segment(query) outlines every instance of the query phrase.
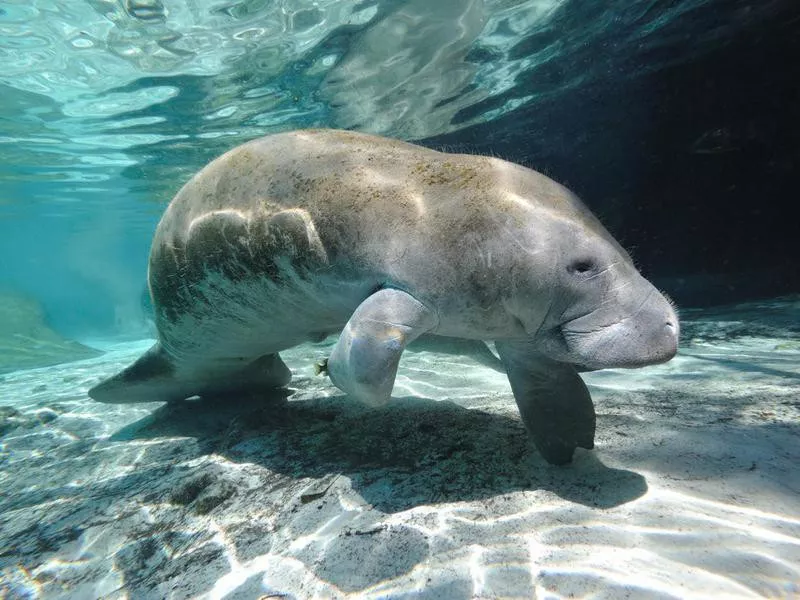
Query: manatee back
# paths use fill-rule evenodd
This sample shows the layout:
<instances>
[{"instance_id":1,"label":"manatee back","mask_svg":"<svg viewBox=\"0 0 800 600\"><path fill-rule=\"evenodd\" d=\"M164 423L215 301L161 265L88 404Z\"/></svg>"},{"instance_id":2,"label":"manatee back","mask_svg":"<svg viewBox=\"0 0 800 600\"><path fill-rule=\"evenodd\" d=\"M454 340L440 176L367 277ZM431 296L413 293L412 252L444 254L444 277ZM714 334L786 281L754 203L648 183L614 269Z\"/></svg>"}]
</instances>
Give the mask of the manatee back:
<instances>
[{"instance_id":1,"label":"manatee back","mask_svg":"<svg viewBox=\"0 0 800 600\"><path fill-rule=\"evenodd\" d=\"M306 130L268 136L237 147L209 164L187 183L170 204L157 230L151 254L149 279L160 331L189 313L204 321L214 320L237 307L270 304L270 298L293 303L297 310L319 310L319 306L305 301L316 294L337 305L336 315L354 310L364 294L384 285L414 291L422 301L463 312L475 306L498 313L480 317L504 319L501 297L509 288L508 278L525 237L554 213L559 218L584 219L594 228L596 220L570 192L539 173L494 158L447 154L403 142L359 133L330 130ZM258 319L266 311L246 310L241 319Z\"/></svg>"}]
</instances>

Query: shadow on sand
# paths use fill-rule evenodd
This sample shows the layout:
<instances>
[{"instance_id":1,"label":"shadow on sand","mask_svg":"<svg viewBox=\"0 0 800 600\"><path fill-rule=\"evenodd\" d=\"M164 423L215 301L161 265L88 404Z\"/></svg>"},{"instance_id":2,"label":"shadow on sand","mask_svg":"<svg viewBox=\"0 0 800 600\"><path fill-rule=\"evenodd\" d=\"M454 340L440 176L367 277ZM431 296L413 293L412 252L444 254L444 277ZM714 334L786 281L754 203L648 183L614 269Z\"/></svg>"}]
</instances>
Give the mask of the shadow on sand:
<instances>
[{"instance_id":1,"label":"shadow on sand","mask_svg":"<svg viewBox=\"0 0 800 600\"><path fill-rule=\"evenodd\" d=\"M292 478L321 478L331 475L346 475L364 500L383 512L398 512L424 504L477 500L520 490L547 490L562 498L588 506L608 508L640 498L648 489L644 478L637 473L605 467L591 452L579 450L571 466L551 467L538 454L517 417L466 409L453 403L409 397L396 399L385 409L367 409L341 396L295 401L286 399L289 393L266 397L191 400L162 406L147 417L116 432L109 441L148 440L178 437L196 438L203 454L215 453L237 463L255 463Z\"/></svg>"}]
</instances>

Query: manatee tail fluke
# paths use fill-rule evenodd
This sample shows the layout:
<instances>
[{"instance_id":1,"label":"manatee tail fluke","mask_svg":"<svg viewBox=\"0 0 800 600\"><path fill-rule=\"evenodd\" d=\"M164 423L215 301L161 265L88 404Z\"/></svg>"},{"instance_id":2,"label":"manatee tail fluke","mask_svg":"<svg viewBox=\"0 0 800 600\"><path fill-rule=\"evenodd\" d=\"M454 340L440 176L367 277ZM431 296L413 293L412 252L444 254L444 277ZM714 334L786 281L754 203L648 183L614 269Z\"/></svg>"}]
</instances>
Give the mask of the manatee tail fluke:
<instances>
[{"instance_id":1,"label":"manatee tail fluke","mask_svg":"<svg viewBox=\"0 0 800 600\"><path fill-rule=\"evenodd\" d=\"M180 386L175 379L175 365L157 342L143 355L127 368L91 388L88 393L91 398L99 402L117 404L181 400L192 394L186 391L186 385Z\"/></svg>"},{"instance_id":2,"label":"manatee tail fluke","mask_svg":"<svg viewBox=\"0 0 800 600\"><path fill-rule=\"evenodd\" d=\"M92 399L105 403L118 404L179 401L195 395L199 396L273 389L286 386L291 380L291 372L276 353L265 355L245 365L227 368L224 363L218 363L207 369L195 368L191 377L185 371L179 375L174 362L158 342L129 367L91 388L88 393Z\"/></svg>"}]
</instances>

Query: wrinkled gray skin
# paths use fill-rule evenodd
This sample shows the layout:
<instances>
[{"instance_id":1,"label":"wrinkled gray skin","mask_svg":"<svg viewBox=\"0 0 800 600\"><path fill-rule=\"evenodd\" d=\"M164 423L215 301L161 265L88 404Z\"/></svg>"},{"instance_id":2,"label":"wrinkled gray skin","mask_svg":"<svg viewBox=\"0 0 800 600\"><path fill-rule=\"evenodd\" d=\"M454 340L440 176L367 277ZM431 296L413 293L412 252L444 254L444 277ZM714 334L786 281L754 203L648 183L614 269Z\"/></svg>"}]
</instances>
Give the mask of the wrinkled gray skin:
<instances>
[{"instance_id":1,"label":"wrinkled gray skin","mask_svg":"<svg viewBox=\"0 0 800 600\"><path fill-rule=\"evenodd\" d=\"M100 402L175 401L191 396L287 386L291 373L276 354L281 350L341 331L326 367L335 386L370 406L388 403L403 349L421 334L494 341L526 426L543 456L554 464L570 462L575 447L593 448L595 417L592 400L577 371L617 367L639 367L670 360L678 347L678 319L669 301L637 272L629 256L571 192L536 171L494 158L442 153L398 141L345 131L307 130L270 136L247 143L216 159L191 179L169 205L157 229L150 255L149 278L160 341L133 365L88 392Z\"/></svg>"}]
</instances>

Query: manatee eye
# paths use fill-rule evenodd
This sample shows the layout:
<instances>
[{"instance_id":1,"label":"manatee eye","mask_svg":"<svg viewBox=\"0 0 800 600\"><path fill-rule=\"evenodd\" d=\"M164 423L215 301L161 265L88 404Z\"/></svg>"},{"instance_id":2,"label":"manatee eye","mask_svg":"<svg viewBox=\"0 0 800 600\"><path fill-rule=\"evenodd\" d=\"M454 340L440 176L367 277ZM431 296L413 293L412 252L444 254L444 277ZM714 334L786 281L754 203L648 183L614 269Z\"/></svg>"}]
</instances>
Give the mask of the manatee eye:
<instances>
[{"instance_id":1,"label":"manatee eye","mask_svg":"<svg viewBox=\"0 0 800 600\"><path fill-rule=\"evenodd\" d=\"M567 266L567 270L570 274L574 274L583 275L591 272L596 270L596 264L593 260L589 259L579 259L574 261Z\"/></svg>"}]
</instances>

